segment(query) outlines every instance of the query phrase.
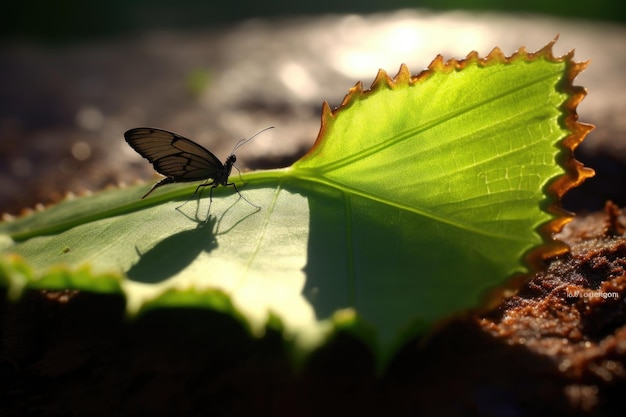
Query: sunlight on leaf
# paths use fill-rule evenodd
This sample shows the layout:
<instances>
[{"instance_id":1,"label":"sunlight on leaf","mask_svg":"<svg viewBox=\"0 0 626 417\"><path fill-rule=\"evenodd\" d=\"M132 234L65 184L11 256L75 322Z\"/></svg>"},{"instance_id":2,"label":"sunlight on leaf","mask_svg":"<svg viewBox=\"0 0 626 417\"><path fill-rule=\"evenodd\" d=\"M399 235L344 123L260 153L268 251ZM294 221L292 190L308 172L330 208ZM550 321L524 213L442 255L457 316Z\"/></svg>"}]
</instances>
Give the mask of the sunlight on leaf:
<instances>
[{"instance_id":1,"label":"sunlight on leaf","mask_svg":"<svg viewBox=\"0 0 626 417\"><path fill-rule=\"evenodd\" d=\"M64 202L45 211L0 225L2 253L12 255L0 264L0 283L8 285L14 298L25 289L61 285L93 292L124 292L129 313L176 306L211 308L237 317L257 336L270 324L281 329L303 358L333 332L350 331L369 346L383 367L400 346L429 328L437 320L485 305L514 284L513 278L537 269L540 259L567 249L550 238L570 218L558 208L559 198L593 173L575 161L572 154L591 127L577 122L576 107L586 93L571 84L587 64L572 62L573 53L559 58L552 57L552 42L535 54L522 49L508 59L497 48L484 60L472 53L464 60L435 59L428 69L414 77L404 65L393 79L382 70L367 92L358 83L335 111L323 104L321 132L310 152L288 169L252 172L233 178L246 199L263 208L259 211L239 199L232 189L216 188L209 218L207 198L193 199L176 211L197 185L173 185L160 189L144 201L138 199L149 187L114 190ZM64 279L47 278L61 266Z\"/></svg>"}]
</instances>

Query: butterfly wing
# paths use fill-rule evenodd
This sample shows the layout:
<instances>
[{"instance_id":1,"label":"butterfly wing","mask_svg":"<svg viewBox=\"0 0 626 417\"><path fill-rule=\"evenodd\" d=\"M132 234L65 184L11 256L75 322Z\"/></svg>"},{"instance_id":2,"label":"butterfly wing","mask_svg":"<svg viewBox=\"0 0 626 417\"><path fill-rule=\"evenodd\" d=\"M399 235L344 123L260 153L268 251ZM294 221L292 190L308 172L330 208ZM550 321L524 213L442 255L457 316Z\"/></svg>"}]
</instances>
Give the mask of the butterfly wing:
<instances>
[{"instance_id":1,"label":"butterfly wing","mask_svg":"<svg viewBox=\"0 0 626 417\"><path fill-rule=\"evenodd\" d=\"M186 138L174 133L159 129L151 128L135 128L124 133L125 139L132 148L154 165L156 171L165 176L174 179L169 182L181 182L196 181L210 178L215 179L219 174L223 165L215 155L200 145Z\"/></svg>"}]
</instances>

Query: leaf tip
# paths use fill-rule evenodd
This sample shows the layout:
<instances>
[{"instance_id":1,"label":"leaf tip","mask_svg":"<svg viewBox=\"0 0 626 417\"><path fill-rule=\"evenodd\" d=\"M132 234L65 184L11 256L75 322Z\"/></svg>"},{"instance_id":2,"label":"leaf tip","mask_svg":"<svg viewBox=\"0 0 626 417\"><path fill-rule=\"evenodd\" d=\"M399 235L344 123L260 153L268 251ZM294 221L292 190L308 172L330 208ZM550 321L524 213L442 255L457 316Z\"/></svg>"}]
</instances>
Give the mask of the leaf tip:
<instances>
[{"instance_id":1,"label":"leaf tip","mask_svg":"<svg viewBox=\"0 0 626 417\"><path fill-rule=\"evenodd\" d=\"M394 84L407 84L410 82L411 78L411 74L409 69L407 65L403 63L402 63L397 74L396 75L392 80Z\"/></svg>"},{"instance_id":2,"label":"leaf tip","mask_svg":"<svg viewBox=\"0 0 626 417\"><path fill-rule=\"evenodd\" d=\"M307 152L300 160L310 157L318 152L325 136L335 116L334 112L327 101L324 101L322 105L320 131L319 129L318 135L313 145Z\"/></svg>"},{"instance_id":3,"label":"leaf tip","mask_svg":"<svg viewBox=\"0 0 626 417\"><path fill-rule=\"evenodd\" d=\"M386 87L392 87L393 82L385 70L381 69L379 69L377 75L370 88L370 90L373 90L377 88Z\"/></svg>"},{"instance_id":4,"label":"leaf tip","mask_svg":"<svg viewBox=\"0 0 626 417\"><path fill-rule=\"evenodd\" d=\"M344 97L343 101L342 102L338 108L345 107L343 106L347 106L352 102L353 102L355 97L363 93L363 89L362 82L358 81L354 86L350 88L348 92Z\"/></svg>"}]
</instances>

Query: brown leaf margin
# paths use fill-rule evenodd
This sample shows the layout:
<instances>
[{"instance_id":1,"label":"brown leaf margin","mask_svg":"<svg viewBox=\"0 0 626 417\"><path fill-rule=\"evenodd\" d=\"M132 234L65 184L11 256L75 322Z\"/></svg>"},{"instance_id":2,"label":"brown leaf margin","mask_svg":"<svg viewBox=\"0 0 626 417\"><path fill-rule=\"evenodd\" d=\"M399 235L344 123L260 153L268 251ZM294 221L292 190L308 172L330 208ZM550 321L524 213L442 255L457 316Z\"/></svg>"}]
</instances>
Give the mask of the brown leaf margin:
<instances>
[{"instance_id":1,"label":"brown leaf margin","mask_svg":"<svg viewBox=\"0 0 626 417\"><path fill-rule=\"evenodd\" d=\"M577 107L587 94L585 87L572 85L574 80L588 65L589 61L577 62L573 61L574 49L559 57L554 57L553 48L558 39L558 34L553 40L535 52L528 52L523 45L510 56L506 56L497 46L485 57L481 59L476 51L472 51L463 59L451 59L444 61L443 55L437 55L427 68L416 75L411 75L407 66L402 63L396 76L392 78L381 68L369 89L364 90L361 81L357 82L348 92L340 105L331 110L328 102L323 102L320 130L313 146L300 160L304 160L317 154L327 133L340 113L348 108L355 102L365 98L381 89L395 89L407 85L411 86L424 81L433 73L448 73L462 70L471 65L485 66L507 64L522 60L528 62L543 59L556 63L565 62L567 70L556 88L569 97L561 107L560 123L570 133L559 142L560 148L556 161L565 171L562 175L552 178L544 189L545 200L542 204L543 210L556 217L536 228L544 243L528 251L523 257L524 262L528 268L528 272L512 276L502 285L486 292L483 305L479 310L492 308L527 282L534 274L545 269L545 260L570 252L569 245L552 237L574 218L574 214L562 209L561 199L569 190L578 186L595 175L595 171L576 160L574 156L575 150L595 126L578 121Z\"/></svg>"}]
</instances>

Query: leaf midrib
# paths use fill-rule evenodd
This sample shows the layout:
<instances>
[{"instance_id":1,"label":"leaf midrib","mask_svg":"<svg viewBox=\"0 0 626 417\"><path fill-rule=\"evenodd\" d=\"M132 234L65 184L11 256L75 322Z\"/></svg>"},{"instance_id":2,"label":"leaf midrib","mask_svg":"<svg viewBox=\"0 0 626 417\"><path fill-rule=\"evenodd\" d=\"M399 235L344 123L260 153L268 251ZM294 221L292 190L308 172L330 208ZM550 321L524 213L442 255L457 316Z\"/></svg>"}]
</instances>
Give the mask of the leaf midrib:
<instances>
[{"instance_id":1,"label":"leaf midrib","mask_svg":"<svg viewBox=\"0 0 626 417\"><path fill-rule=\"evenodd\" d=\"M308 175L303 171L293 169L291 176L303 181L324 185L332 188L344 194L350 194L413 213L420 216L452 226L460 230L482 236L499 239L518 242L525 241L525 239L517 238L513 235L505 234L496 234L476 227L468 223L459 222L445 217L440 216L431 212L383 198L383 197L342 183L336 182L327 178L315 175Z\"/></svg>"}]
</instances>

